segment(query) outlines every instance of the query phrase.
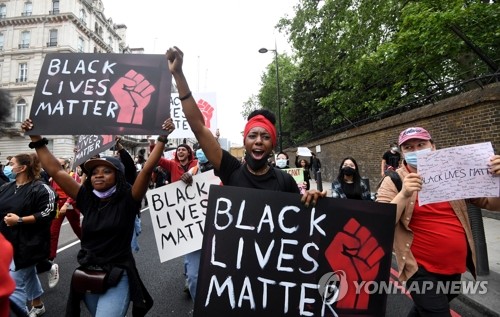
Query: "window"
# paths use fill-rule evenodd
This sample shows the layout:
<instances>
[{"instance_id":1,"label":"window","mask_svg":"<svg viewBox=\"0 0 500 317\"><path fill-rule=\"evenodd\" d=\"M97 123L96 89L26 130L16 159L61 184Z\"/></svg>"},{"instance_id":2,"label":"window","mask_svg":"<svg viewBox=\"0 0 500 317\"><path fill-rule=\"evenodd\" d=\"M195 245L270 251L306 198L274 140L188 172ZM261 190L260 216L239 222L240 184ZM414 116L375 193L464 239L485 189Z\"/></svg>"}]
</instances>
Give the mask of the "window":
<instances>
[{"instance_id":1,"label":"window","mask_svg":"<svg viewBox=\"0 0 500 317\"><path fill-rule=\"evenodd\" d=\"M87 17L86 11L83 9L81 9L80 12L80 19L84 25L86 25L86 21Z\"/></svg>"},{"instance_id":2,"label":"window","mask_svg":"<svg viewBox=\"0 0 500 317\"><path fill-rule=\"evenodd\" d=\"M28 67L27 63L21 63L20 62L19 67L18 80L17 78L16 82L26 82L27 80L27 74L28 70L27 65Z\"/></svg>"},{"instance_id":3,"label":"window","mask_svg":"<svg viewBox=\"0 0 500 317\"><path fill-rule=\"evenodd\" d=\"M111 48L113 47L113 40L112 36L109 36L108 39L108 43Z\"/></svg>"},{"instance_id":4,"label":"window","mask_svg":"<svg viewBox=\"0 0 500 317\"><path fill-rule=\"evenodd\" d=\"M23 99L21 99L16 103L15 122L23 122L27 117L27 105L25 100Z\"/></svg>"},{"instance_id":5,"label":"window","mask_svg":"<svg viewBox=\"0 0 500 317\"><path fill-rule=\"evenodd\" d=\"M47 44L48 47L52 47L57 46L58 31L55 29L53 29L49 31L49 42Z\"/></svg>"},{"instance_id":6,"label":"window","mask_svg":"<svg viewBox=\"0 0 500 317\"><path fill-rule=\"evenodd\" d=\"M28 31L23 31L21 34L21 41L19 45L20 50L21 49L24 48L29 48L30 42L30 32Z\"/></svg>"},{"instance_id":7,"label":"window","mask_svg":"<svg viewBox=\"0 0 500 317\"><path fill-rule=\"evenodd\" d=\"M84 39L81 37L78 38L78 43L77 48L78 52L84 52Z\"/></svg>"},{"instance_id":8,"label":"window","mask_svg":"<svg viewBox=\"0 0 500 317\"><path fill-rule=\"evenodd\" d=\"M59 0L53 0L52 3L52 11L50 11L50 14L59 14L60 10L59 5L60 5Z\"/></svg>"},{"instance_id":9,"label":"window","mask_svg":"<svg viewBox=\"0 0 500 317\"><path fill-rule=\"evenodd\" d=\"M6 16L6 6L5 4L1 4L0 7L0 18L5 18Z\"/></svg>"},{"instance_id":10,"label":"window","mask_svg":"<svg viewBox=\"0 0 500 317\"><path fill-rule=\"evenodd\" d=\"M4 34L2 33L0 33L0 51L3 50L4 44Z\"/></svg>"},{"instance_id":11,"label":"window","mask_svg":"<svg viewBox=\"0 0 500 317\"><path fill-rule=\"evenodd\" d=\"M29 1L24 3L24 11L22 12L22 16L31 16L32 14L32 2Z\"/></svg>"}]
</instances>

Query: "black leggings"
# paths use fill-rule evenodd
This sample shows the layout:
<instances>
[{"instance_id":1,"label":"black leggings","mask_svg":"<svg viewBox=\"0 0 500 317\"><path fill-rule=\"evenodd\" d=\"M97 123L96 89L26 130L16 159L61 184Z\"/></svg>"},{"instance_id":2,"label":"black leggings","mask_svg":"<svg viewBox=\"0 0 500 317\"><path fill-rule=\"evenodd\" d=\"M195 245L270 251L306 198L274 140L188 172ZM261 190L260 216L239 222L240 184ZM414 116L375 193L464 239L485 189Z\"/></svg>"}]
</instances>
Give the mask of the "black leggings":
<instances>
[{"instance_id":1,"label":"black leggings","mask_svg":"<svg viewBox=\"0 0 500 317\"><path fill-rule=\"evenodd\" d=\"M408 281L406 287L413 299L414 305L408 315L408 317L427 316L439 317L444 316L448 317L451 316L449 302L460 294L459 293L456 288L451 286L453 283L458 284L461 280L461 274L445 275L433 273L429 272L420 266L418 270Z\"/></svg>"}]
</instances>

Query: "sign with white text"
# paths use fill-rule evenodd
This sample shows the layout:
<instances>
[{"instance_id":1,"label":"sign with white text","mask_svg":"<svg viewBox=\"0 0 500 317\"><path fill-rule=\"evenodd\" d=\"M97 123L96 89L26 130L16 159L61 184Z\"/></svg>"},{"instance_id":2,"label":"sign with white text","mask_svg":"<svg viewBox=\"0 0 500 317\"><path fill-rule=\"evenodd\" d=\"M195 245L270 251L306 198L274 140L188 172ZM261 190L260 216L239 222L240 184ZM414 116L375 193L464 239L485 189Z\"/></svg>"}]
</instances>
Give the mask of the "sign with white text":
<instances>
[{"instance_id":1,"label":"sign with white text","mask_svg":"<svg viewBox=\"0 0 500 317\"><path fill-rule=\"evenodd\" d=\"M193 176L193 181L192 185L188 185L182 181L178 181L149 191L146 194L156 241L161 263L200 249L202 244L204 226L208 196L208 191L211 184L220 184L220 179L214 175L212 170Z\"/></svg>"},{"instance_id":2,"label":"sign with white text","mask_svg":"<svg viewBox=\"0 0 500 317\"><path fill-rule=\"evenodd\" d=\"M164 55L132 54L51 53L46 55L39 77L29 117L34 120L34 128L26 133L50 135L59 134L67 135L101 133L121 135L162 134L161 125L170 115L171 83L172 77Z\"/></svg>"},{"instance_id":3,"label":"sign with white text","mask_svg":"<svg viewBox=\"0 0 500 317\"><path fill-rule=\"evenodd\" d=\"M73 165L74 167L78 166L86 161L92 157L98 154L111 148L116 143L113 135L80 135L77 142L75 158Z\"/></svg>"},{"instance_id":4,"label":"sign with white text","mask_svg":"<svg viewBox=\"0 0 500 317\"><path fill-rule=\"evenodd\" d=\"M424 205L429 203L481 197L500 197L500 177L496 177L489 172L487 164L494 153L491 142L482 143L448 148L419 154L417 151L418 173L421 175L423 182L422 190L418 194L419 205Z\"/></svg>"},{"instance_id":5,"label":"sign with white text","mask_svg":"<svg viewBox=\"0 0 500 317\"><path fill-rule=\"evenodd\" d=\"M389 283L396 205L356 200L325 198L319 200L315 207L306 208L300 201L301 196L297 194L227 186L211 186L207 212L194 313L194 317L219 316L231 317L264 316L343 316L347 315L384 316L387 294L383 292L370 292L371 288L364 288L365 282L376 283L380 282Z\"/></svg>"}]
</instances>

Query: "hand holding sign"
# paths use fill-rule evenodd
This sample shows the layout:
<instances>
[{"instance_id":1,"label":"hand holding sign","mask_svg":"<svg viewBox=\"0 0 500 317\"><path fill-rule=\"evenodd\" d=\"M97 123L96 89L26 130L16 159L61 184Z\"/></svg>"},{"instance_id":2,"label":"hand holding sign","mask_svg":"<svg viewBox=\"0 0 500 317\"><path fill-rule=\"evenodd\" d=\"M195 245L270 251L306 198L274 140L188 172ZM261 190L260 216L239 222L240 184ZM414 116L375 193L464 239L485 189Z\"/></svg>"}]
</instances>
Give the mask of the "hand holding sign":
<instances>
[{"instance_id":1,"label":"hand holding sign","mask_svg":"<svg viewBox=\"0 0 500 317\"><path fill-rule=\"evenodd\" d=\"M143 111L148 106L151 96L155 89L143 75L139 74L133 70L130 70L113 85L110 90L113 96L118 103L120 110L119 114L116 121L122 123L143 124Z\"/></svg>"},{"instance_id":2,"label":"hand holding sign","mask_svg":"<svg viewBox=\"0 0 500 317\"><path fill-rule=\"evenodd\" d=\"M345 271L348 282L358 282L375 280L379 271L380 262L385 253L384 251L372 234L366 227L362 227L354 218L351 218L344 227L344 231L337 234L325 252L325 255L330 265L334 271L340 270ZM346 296L336 304L338 308L355 309L367 309L369 301L369 294L362 291L358 292L357 288L353 287L349 287ZM349 283L350 286L355 284Z\"/></svg>"}]
</instances>

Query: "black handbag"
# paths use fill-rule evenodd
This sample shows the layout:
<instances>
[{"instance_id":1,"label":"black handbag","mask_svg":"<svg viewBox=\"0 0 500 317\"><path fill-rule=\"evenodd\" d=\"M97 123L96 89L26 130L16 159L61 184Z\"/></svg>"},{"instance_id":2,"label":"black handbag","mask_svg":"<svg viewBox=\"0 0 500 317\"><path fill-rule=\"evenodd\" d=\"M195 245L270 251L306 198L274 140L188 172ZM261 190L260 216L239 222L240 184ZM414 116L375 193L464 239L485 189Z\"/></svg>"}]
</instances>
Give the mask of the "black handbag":
<instances>
[{"instance_id":1,"label":"black handbag","mask_svg":"<svg viewBox=\"0 0 500 317\"><path fill-rule=\"evenodd\" d=\"M100 268L90 268L78 267L73 273L71 283L71 287L75 292L83 294L88 293L101 294L105 293L108 287L107 282L108 273Z\"/></svg>"}]
</instances>

